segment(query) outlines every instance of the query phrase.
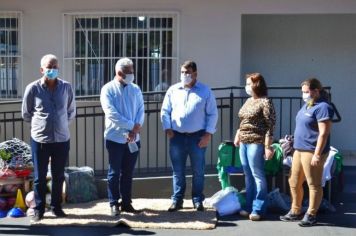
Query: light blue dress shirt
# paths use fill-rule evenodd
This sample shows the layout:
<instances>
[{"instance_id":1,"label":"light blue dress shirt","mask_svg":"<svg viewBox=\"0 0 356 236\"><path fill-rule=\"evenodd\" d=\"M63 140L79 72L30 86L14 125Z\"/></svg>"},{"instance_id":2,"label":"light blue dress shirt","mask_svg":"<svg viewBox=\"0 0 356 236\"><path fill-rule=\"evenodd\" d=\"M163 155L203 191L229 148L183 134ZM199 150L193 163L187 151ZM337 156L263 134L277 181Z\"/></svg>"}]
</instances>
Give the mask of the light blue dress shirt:
<instances>
[{"instance_id":1,"label":"light blue dress shirt","mask_svg":"<svg viewBox=\"0 0 356 236\"><path fill-rule=\"evenodd\" d=\"M22 116L25 122L31 122L31 136L34 141L41 143L46 143L65 142L70 139L69 122L75 118L75 99L71 85L67 82L58 78L56 79L57 83L55 88L52 92L46 85L44 78L41 78L31 83L27 86L23 97L22 110Z\"/></svg>"},{"instance_id":2,"label":"light blue dress shirt","mask_svg":"<svg viewBox=\"0 0 356 236\"><path fill-rule=\"evenodd\" d=\"M124 86L115 78L113 80L104 85L101 91L100 101L101 101L102 108L105 114L105 125L104 138L118 143L127 143L127 136L128 132L132 130L135 124L139 124L142 126L144 122L144 103L142 93L139 87L135 84L131 83ZM136 136L136 141L139 141L140 139L139 135Z\"/></svg>"},{"instance_id":3,"label":"light blue dress shirt","mask_svg":"<svg viewBox=\"0 0 356 236\"><path fill-rule=\"evenodd\" d=\"M171 129L183 133L192 133L200 130L204 130L209 133L213 134L216 130L216 125L218 118L218 112L215 97L211 89L206 85L197 81L193 87L189 89L183 87L182 83L178 83L170 87L166 93L161 110L161 119L164 130Z\"/></svg>"}]
</instances>

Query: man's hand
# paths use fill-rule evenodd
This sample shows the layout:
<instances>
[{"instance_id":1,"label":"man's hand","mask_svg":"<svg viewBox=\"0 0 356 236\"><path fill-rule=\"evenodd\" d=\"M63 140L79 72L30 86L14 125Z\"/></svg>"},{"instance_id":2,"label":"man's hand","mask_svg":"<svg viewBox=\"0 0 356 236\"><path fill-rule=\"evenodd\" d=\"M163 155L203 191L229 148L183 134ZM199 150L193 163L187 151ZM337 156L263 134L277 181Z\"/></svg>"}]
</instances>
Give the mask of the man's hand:
<instances>
[{"instance_id":1,"label":"man's hand","mask_svg":"<svg viewBox=\"0 0 356 236\"><path fill-rule=\"evenodd\" d=\"M173 138L174 137L174 133L172 129L168 129L167 128L166 133L169 139Z\"/></svg>"},{"instance_id":2,"label":"man's hand","mask_svg":"<svg viewBox=\"0 0 356 236\"><path fill-rule=\"evenodd\" d=\"M199 142L198 146L201 148L207 147L209 143L211 138L211 134L209 133L205 133L201 138L200 142Z\"/></svg>"},{"instance_id":3,"label":"man's hand","mask_svg":"<svg viewBox=\"0 0 356 236\"><path fill-rule=\"evenodd\" d=\"M139 133L141 129L141 125L137 123L138 124L135 124L131 132L135 133L135 134Z\"/></svg>"},{"instance_id":4,"label":"man's hand","mask_svg":"<svg viewBox=\"0 0 356 236\"><path fill-rule=\"evenodd\" d=\"M136 139L136 133L135 133L131 131L130 131L127 136L127 142L134 142Z\"/></svg>"}]
</instances>

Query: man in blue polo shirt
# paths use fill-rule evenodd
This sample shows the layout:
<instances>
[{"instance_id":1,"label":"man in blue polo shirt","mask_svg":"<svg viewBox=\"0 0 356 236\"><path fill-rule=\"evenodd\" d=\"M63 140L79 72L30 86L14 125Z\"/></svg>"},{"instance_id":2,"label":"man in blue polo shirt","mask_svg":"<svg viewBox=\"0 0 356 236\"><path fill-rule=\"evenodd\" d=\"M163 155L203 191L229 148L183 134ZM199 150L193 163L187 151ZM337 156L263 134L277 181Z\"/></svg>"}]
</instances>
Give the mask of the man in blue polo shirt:
<instances>
[{"instance_id":1,"label":"man in blue polo shirt","mask_svg":"<svg viewBox=\"0 0 356 236\"><path fill-rule=\"evenodd\" d=\"M203 191L204 186L205 152L207 146L211 139L211 135L215 132L215 128L218 117L216 102L214 94L208 86L202 83L197 80L197 67L195 62L191 61L185 61L181 67L181 82L170 87L167 92L164 99L161 110L161 119L163 127L170 141L170 146L169 150L172 164L173 174L173 189L172 204L167 211L176 211L182 208L186 185L185 173L186 161L189 154L193 174L192 187L192 199L195 209L199 211L204 211L203 203L204 197Z\"/></svg>"}]
</instances>

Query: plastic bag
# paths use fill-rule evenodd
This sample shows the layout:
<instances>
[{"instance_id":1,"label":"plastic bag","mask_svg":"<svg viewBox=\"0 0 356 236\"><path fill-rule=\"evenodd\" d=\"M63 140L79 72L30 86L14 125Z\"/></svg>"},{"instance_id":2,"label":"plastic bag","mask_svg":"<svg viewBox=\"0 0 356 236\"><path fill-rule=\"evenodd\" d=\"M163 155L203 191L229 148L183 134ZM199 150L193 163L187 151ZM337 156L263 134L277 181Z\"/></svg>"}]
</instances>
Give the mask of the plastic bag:
<instances>
[{"instance_id":1,"label":"plastic bag","mask_svg":"<svg viewBox=\"0 0 356 236\"><path fill-rule=\"evenodd\" d=\"M67 201L70 203L76 203L93 201L98 199L98 195L97 188L95 183L94 172L91 167L86 166L84 167L67 167L65 171L66 183L66 187Z\"/></svg>"},{"instance_id":2,"label":"plastic bag","mask_svg":"<svg viewBox=\"0 0 356 236\"><path fill-rule=\"evenodd\" d=\"M214 207L221 217L222 216L229 215L233 214L237 212L241 209L241 207L238 196L238 190L232 187L228 187L222 190L221 190L214 194L211 198L207 200L207 205Z\"/></svg>"}]
</instances>

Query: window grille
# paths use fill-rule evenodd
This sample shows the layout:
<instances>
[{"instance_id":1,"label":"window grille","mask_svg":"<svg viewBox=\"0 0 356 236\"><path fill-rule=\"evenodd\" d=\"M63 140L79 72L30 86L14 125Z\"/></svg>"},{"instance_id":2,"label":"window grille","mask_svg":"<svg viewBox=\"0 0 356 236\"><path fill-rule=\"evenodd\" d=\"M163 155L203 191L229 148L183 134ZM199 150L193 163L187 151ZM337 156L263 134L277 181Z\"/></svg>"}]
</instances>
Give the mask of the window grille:
<instances>
[{"instance_id":1,"label":"window grille","mask_svg":"<svg viewBox=\"0 0 356 236\"><path fill-rule=\"evenodd\" d=\"M18 97L18 91L21 90L22 78L21 74L22 64L21 39L21 21L22 17L20 12L4 12L0 11L0 98L4 99L9 98L14 98Z\"/></svg>"},{"instance_id":2,"label":"window grille","mask_svg":"<svg viewBox=\"0 0 356 236\"><path fill-rule=\"evenodd\" d=\"M118 13L96 14L64 14L64 58L65 70L63 70L67 79L72 78L75 89L76 96L96 95L100 94L101 87L115 76L115 64L117 60L123 57L128 57L132 59L134 63L135 75L135 83L139 85L142 91L157 91L166 90L167 86L175 82L177 77L178 58L177 53L177 13L155 13L139 12L137 13L123 12Z\"/></svg>"}]
</instances>

